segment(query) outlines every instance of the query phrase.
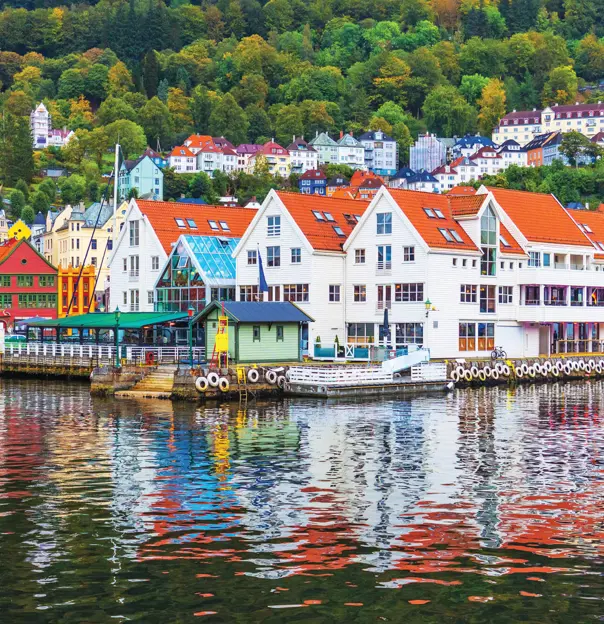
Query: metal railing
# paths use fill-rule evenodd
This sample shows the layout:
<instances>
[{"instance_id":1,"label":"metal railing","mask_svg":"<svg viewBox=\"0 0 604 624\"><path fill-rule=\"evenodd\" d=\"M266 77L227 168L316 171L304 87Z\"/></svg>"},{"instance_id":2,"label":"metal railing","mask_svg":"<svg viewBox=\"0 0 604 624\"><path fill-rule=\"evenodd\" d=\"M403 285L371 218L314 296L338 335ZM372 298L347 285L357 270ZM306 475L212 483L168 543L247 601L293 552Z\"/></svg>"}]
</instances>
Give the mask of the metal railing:
<instances>
[{"instance_id":1,"label":"metal railing","mask_svg":"<svg viewBox=\"0 0 604 624\"><path fill-rule=\"evenodd\" d=\"M79 344L30 342L26 343L6 343L4 353L4 358L16 359L31 356L42 359L47 359L50 365L59 358L67 358L79 360L88 363L92 360L98 365L103 364L112 364L115 360L115 345ZM188 346L142 346L123 344L119 346L121 363L134 364L147 362L148 354L153 354L153 362L170 364L189 361L190 351ZM193 347L193 358L195 362L205 361L205 347Z\"/></svg>"},{"instance_id":2,"label":"metal railing","mask_svg":"<svg viewBox=\"0 0 604 624\"><path fill-rule=\"evenodd\" d=\"M378 299L376 306L377 310L391 309L392 307L392 302L391 300L379 301Z\"/></svg>"}]
</instances>

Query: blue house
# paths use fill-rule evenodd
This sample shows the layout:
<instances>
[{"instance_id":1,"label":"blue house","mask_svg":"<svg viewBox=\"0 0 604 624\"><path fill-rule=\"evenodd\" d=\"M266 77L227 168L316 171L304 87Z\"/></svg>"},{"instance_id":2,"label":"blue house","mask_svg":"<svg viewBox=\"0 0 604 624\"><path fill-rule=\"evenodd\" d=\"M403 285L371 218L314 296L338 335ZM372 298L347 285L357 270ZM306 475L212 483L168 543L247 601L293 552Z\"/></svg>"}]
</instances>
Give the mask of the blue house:
<instances>
[{"instance_id":1,"label":"blue house","mask_svg":"<svg viewBox=\"0 0 604 624\"><path fill-rule=\"evenodd\" d=\"M327 178L323 172L317 169L313 169L307 171L299 177L299 189L301 193L308 194L316 194L324 196L326 195Z\"/></svg>"},{"instance_id":2,"label":"blue house","mask_svg":"<svg viewBox=\"0 0 604 624\"><path fill-rule=\"evenodd\" d=\"M148 155L144 155L136 160L126 160L122 162L119 173L119 192L122 199L128 198L131 190L136 189L138 198L151 198L155 200L163 200L163 171Z\"/></svg>"},{"instance_id":3,"label":"blue house","mask_svg":"<svg viewBox=\"0 0 604 624\"><path fill-rule=\"evenodd\" d=\"M163 169L169 166L169 162L167 158L165 158L159 153L152 149L148 147L147 148L140 157L149 156L154 163L159 167Z\"/></svg>"}]
</instances>

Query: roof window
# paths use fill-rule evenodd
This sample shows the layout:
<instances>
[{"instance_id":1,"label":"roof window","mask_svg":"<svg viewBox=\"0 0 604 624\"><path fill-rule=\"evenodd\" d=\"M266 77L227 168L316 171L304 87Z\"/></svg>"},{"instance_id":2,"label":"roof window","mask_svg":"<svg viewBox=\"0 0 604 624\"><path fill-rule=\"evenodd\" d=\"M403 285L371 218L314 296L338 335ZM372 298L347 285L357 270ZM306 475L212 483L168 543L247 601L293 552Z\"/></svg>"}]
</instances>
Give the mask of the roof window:
<instances>
[{"instance_id":1,"label":"roof window","mask_svg":"<svg viewBox=\"0 0 604 624\"><path fill-rule=\"evenodd\" d=\"M447 242L454 242L454 241L449 231L443 228L439 228L439 231L443 237L444 237Z\"/></svg>"},{"instance_id":2,"label":"roof window","mask_svg":"<svg viewBox=\"0 0 604 624\"><path fill-rule=\"evenodd\" d=\"M504 247L511 247L510 243L506 240L504 236L500 235L499 239L501 243Z\"/></svg>"},{"instance_id":3,"label":"roof window","mask_svg":"<svg viewBox=\"0 0 604 624\"><path fill-rule=\"evenodd\" d=\"M335 222L335 220L331 213L327 212L324 212L325 219L329 222Z\"/></svg>"},{"instance_id":4,"label":"roof window","mask_svg":"<svg viewBox=\"0 0 604 624\"><path fill-rule=\"evenodd\" d=\"M354 215L354 217L358 223L361 219L361 216L359 215Z\"/></svg>"},{"instance_id":5,"label":"roof window","mask_svg":"<svg viewBox=\"0 0 604 624\"><path fill-rule=\"evenodd\" d=\"M227 222L223 221L219 221L219 224L223 231L230 231L230 229Z\"/></svg>"},{"instance_id":6,"label":"roof window","mask_svg":"<svg viewBox=\"0 0 604 624\"><path fill-rule=\"evenodd\" d=\"M586 232L591 233L593 232L589 225L587 224L582 224L583 228L585 231Z\"/></svg>"},{"instance_id":7,"label":"roof window","mask_svg":"<svg viewBox=\"0 0 604 624\"><path fill-rule=\"evenodd\" d=\"M192 219L186 219L186 221L189 227L193 229L197 229L197 226L194 220Z\"/></svg>"},{"instance_id":8,"label":"roof window","mask_svg":"<svg viewBox=\"0 0 604 624\"><path fill-rule=\"evenodd\" d=\"M432 210L433 209L427 208L423 208L424 211L426 215L430 218L436 218L436 216Z\"/></svg>"},{"instance_id":9,"label":"roof window","mask_svg":"<svg viewBox=\"0 0 604 624\"><path fill-rule=\"evenodd\" d=\"M178 227L182 229L185 229L186 227L185 221L183 219L179 218L175 218L175 221Z\"/></svg>"},{"instance_id":10,"label":"roof window","mask_svg":"<svg viewBox=\"0 0 604 624\"><path fill-rule=\"evenodd\" d=\"M463 243L463 239L461 237L455 229L449 229L449 232L455 240L455 241L459 243Z\"/></svg>"},{"instance_id":11,"label":"roof window","mask_svg":"<svg viewBox=\"0 0 604 624\"><path fill-rule=\"evenodd\" d=\"M208 220L208 223L210 227L213 231L218 231L219 229L217 222L213 220Z\"/></svg>"},{"instance_id":12,"label":"roof window","mask_svg":"<svg viewBox=\"0 0 604 624\"><path fill-rule=\"evenodd\" d=\"M439 219L445 219L445 217L441 210L435 208L434 211L434 212Z\"/></svg>"},{"instance_id":13,"label":"roof window","mask_svg":"<svg viewBox=\"0 0 604 624\"><path fill-rule=\"evenodd\" d=\"M313 209L312 213L318 221L325 221L325 219L322 213L318 211L314 211Z\"/></svg>"},{"instance_id":14,"label":"roof window","mask_svg":"<svg viewBox=\"0 0 604 624\"><path fill-rule=\"evenodd\" d=\"M338 226L333 226L333 228L336 234L341 237L345 237L345 235L342 229Z\"/></svg>"}]
</instances>

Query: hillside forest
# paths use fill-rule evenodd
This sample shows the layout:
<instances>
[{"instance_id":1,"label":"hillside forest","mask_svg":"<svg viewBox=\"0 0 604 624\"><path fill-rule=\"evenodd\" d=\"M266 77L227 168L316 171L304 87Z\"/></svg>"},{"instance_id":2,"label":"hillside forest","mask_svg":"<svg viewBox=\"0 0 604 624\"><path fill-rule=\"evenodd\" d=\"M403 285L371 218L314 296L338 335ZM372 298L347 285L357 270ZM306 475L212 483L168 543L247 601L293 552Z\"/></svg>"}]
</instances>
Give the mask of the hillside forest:
<instances>
[{"instance_id":1,"label":"hillside forest","mask_svg":"<svg viewBox=\"0 0 604 624\"><path fill-rule=\"evenodd\" d=\"M166 150L194 132L225 137L234 143L263 142L273 137L287 147L293 135L312 137L318 131L358 133L367 129L382 129L398 140L403 165L414 137L427 130L446 137L475 131L489 135L501 115L513 109L531 109L549 104L604 99L599 87L604 77L604 14L596 0L272 0L221 0L194 5L178 0L105 0L67 5L51 0L25 0L0 4L0 182L10 189L21 179L29 186L41 166L62 165L79 178L66 191L70 198L99 196L103 173L110 168L110 147L119 138L125 158L138 155L147 145ZM42 100L52 114L53 126L74 129L78 139L64 148L33 155L26 153L29 112ZM242 180L196 181L197 193L206 196L229 189L262 196L275 181L254 182ZM562 175L557 170L501 177L498 183L531 187L531 191L560 186L555 180L548 187L546 177ZM588 173L570 170L567 175L584 175L569 195L601 195L595 166ZM191 181L167 174L167 197L190 191Z\"/></svg>"}]
</instances>

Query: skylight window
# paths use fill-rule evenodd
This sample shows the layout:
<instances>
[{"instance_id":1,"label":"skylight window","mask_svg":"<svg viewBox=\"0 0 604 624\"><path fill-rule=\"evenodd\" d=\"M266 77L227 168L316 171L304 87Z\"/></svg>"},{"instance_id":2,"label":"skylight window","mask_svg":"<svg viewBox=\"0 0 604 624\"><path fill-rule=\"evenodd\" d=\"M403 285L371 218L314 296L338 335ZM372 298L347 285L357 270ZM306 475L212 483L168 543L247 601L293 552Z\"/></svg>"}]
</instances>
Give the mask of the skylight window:
<instances>
[{"instance_id":1,"label":"skylight window","mask_svg":"<svg viewBox=\"0 0 604 624\"><path fill-rule=\"evenodd\" d=\"M439 228L439 231L443 237L444 237L447 242L454 242L454 241L451 235L448 230L441 228Z\"/></svg>"},{"instance_id":2,"label":"skylight window","mask_svg":"<svg viewBox=\"0 0 604 624\"><path fill-rule=\"evenodd\" d=\"M604 251L604 243L602 242L597 242L597 244L602 251Z\"/></svg>"},{"instance_id":3,"label":"skylight window","mask_svg":"<svg viewBox=\"0 0 604 624\"><path fill-rule=\"evenodd\" d=\"M586 232L591 233L593 232L589 225L585 224L582 224L585 231Z\"/></svg>"},{"instance_id":4,"label":"skylight window","mask_svg":"<svg viewBox=\"0 0 604 624\"><path fill-rule=\"evenodd\" d=\"M325 221L325 219L322 213L318 211L312 211L312 213L318 221Z\"/></svg>"},{"instance_id":5,"label":"skylight window","mask_svg":"<svg viewBox=\"0 0 604 624\"><path fill-rule=\"evenodd\" d=\"M325 219L329 222L335 222L335 220L331 213L327 212L324 212Z\"/></svg>"},{"instance_id":6,"label":"skylight window","mask_svg":"<svg viewBox=\"0 0 604 624\"><path fill-rule=\"evenodd\" d=\"M436 216L432 209L428 208L425 208L423 209L426 215L430 218L436 218Z\"/></svg>"},{"instance_id":7,"label":"skylight window","mask_svg":"<svg viewBox=\"0 0 604 624\"><path fill-rule=\"evenodd\" d=\"M217 222L213 220L208 220L208 223L210 227L213 231L218 231L219 229Z\"/></svg>"},{"instance_id":8,"label":"skylight window","mask_svg":"<svg viewBox=\"0 0 604 624\"><path fill-rule=\"evenodd\" d=\"M338 226L333 226L333 228L336 234L341 237L345 237L345 235L342 229Z\"/></svg>"},{"instance_id":9,"label":"skylight window","mask_svg":"<svg viewBox=\"0 0 604 624\"><path fill-rule=\"evenodd\" d=\"M188 260L189 260L188 256L180 256L178 259L177 268L179 269L183 269L187 267L188 265Z\"/></svg>"},{"instance_id":10,"label":"skylight window","mask_svg":"<svg viewBox=\"0 0 604 624\"><path fill-rule=\"evenodd\" d=\"M501 244L505 247L511 247L510 243L506 240L504 236L500 235L499 239L500 239Z\"/></svg>"},{"instance_id":11,"label":"skylight window","mask_svg":"<svg viewBox=\"0 0 604 624\"><path fill-rule=\"evenodd\" d=\"M449 229L449 232L455 240L455 241L459 243L463 243L463 239L461 237L455 229Z\"/></svg>"},{"instance_id":12,"label":"skylight window","mask_svg":"<svg viewBox=\"0 0 604 624\"><path fill-rule=\"evenodd\" d=\"M361 216L359 215L354 215L354 217L358 223L361 219Z\"/></svg>"},{"instance_id":13,"label":"skylight window","mask_svg":"<svg viewBox=\"0 0 604 624\"><path fill-rule=\"evenodd\" d=\"M445 219L445 217L441 210L437 209L434 209L434 212L439 219Z\"/></svg>"},{"instance_id":14,"label":"skylight window","mask_svg":"<svg viewBox=\"0 0 604 624\"><path fill-rule=\"evenodd\" d=\"M192 219L186 219L186 221L189 227L193 229L197 229L197 226L194 220Z\"/></svg>"},{"instance_id":15,"label":"skylight window","mask_svg":"<svg viewBox=\"0 0 604 624\"><path fill-rule=\"evenodd\" d=\"M219 221L220 227L225 231L230 231L230 229L226 221Z\"/></svg>"},{"instance_id":16,"label":"skylight window","mask_svg":"<svg viewBox=\"0 0 604 624\"><path fill-rule=\"evenodd\" d=\"M186 225L184 220L180 218L175 218L175 221L178 227L184 229L186 228Z\"/></svg>"}]
</instances>

